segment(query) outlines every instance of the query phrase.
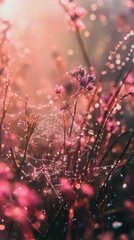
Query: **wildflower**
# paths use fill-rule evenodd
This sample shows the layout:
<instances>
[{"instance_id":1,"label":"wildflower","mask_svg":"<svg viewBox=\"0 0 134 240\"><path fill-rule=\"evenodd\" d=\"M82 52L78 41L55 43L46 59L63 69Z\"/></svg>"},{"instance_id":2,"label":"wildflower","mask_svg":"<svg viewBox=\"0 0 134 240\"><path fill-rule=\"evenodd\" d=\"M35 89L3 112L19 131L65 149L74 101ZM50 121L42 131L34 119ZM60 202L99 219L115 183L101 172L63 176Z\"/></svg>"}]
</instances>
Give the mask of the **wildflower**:
<instances>
[{"instance_id":1,"label":"wildflower","mask_svg":"<svg viewBox=\"0 0 134 240\"><path fill-rule=\"evenodd\" d=\"M90 197L94 195L94 190L92 186L88 184L84 184L81 189L82 189L82 192L86 195Z\"/></svg>"},{"instance_id":2,"label":"wildflower","mask_svg":"<svg viewBox=\"0 0 134 240\"><path fill-rule=\"evenodd\" d=\"M15 183L15 188L13 192L14 196L15 196L17 201L21 207L32 207L38 204L39 202L39 198L36 194L34 190L30 189L26 186L20 183Z\"/></svg>"},{"instance_id":3,"label":"wildflower","mask_svg":"<svg viewBox=\"0 0 134 240\"><path fill-rule=\"evenodd\" d=\"M83 123L84 119L81 115L78 115L76 118L76 123L77 125L81 125Z\"/></svg>"},{"instance_id":4,"label":"wildflower","mask_svg":"<svg viewBox=\"0 0 134 240\"><path fill-rule=\"evenodd\" d=\"M27 215L25 209L17 206L10 206L6 208L5 211L5 216L6 216L20 223L25 223Z\"/></svg>"},{"instance_id":5,"label":"wildflower","mask_svg":"<svg viewBox=\"0 0 134 240\"><path fill-rule=\"evenodd\" d=\"M81 30L85 28L85 26L81 19L84 17L85 17L86 13L87 13L86 9L82 7L78 7L74 2L68 2L64 3L66 6L68 12L67 23L68 21L69 30L74 31L77 29L77 30Z\"/></svg>"},{"instance_id":6,"label":"wildflower","mask_svg":"<svg viewBox=\"0 0 134 240\"><path fill-rule=\"evenodd\" d=\"M100 240L112 240L113 238L113 233L111 232L106 232L102 234L100 238Z\"/></svg>"},{"instance_id":7,"label":"wildflower","mask_svg":"<svg viewBox=\"0 0 134 240\"><path fill-rule=\"evenodd\" d=\"M60 187L63 192L68 192L72 191L72 189L71 185L67 179L65 178L61 178L60 181Z\"/></svg>"},{"instance_id":8,"label":"wildflower","mask_svg":"<svg viewBox=\"0 0 134 240\"><path fill-rule=\"evenodd\" d=\"M106 95L102 95L102 99L104 103L104 104L108 104L112 95L113 94L104 94Z\"/></svg>"},{"instance_id":9,"label":"wildflower","mask_svg":"<svg viewBox=\"0 0 134 240\"><path fill-rule=\"evenodd\" d=\"M89 91L93 89L94 87L94 82L96 78L95 75L91 75L87 74L86 68L82 66L79 66L77 70L73 70L67 73L70 76L74 78L76 78L76 79L79 83L81 89L87 89Z\"/></svg>"},{"instance_id":10,"label":"wildflower","mask_svg":"<svg viewBox=\"0 0 134 240\"><path fill-rule=\"evenodd\" d=\"M82 21L78 18L74 17L76 18L75 22L74 20L72 21L69 17L68 22L69 28L67 28L71 31L75 31L75 29L81 30L85 28L85 26Z\"/></svg>"},{"instance_id":11,"label":"wildflower","mask_svg":"<svg viewBox=\"0 0 134 240\"><path fill-rule=\"evenodd\" d=\"M1 162L0 165L0 179L11 179L13 176L12 172L9 166L3 162Z\"/></svg>"},{"instance_id":12,"label":"wildflower","mask_svg":"<svg viewBox=\"0 0 134 240\"><path fill-rule=\"evenodd\" d=\"M89 83L86 88L89 92L90 91L93 89L94 89L94 85L90 83Z\"/></svg>"},{"instance_id":13,"label":"wildflower","mask_svg":"<svg viewBox=\"0 0 134 240\"><path fill-rule=\"evenodd\" d=\"M87 86L88 82L88 76L85 76L81 78L80 81L80 86L84 88Z\"/></svg>"},{"instance_id":14,"label":"wildflower","mask_svg":"<svg viewBox=\"0 0 134 240\"><path fill-rule=\"evenodd\" d=\"M55 89L55 93L58 94L60 94L64 92L64 87L61 85L56 85Z\"/></svg>"},{"instance_id":15,"label":"wildflower","mask_svg":"<svg viewBox=\"0 0 134 240\"><path fill-rule=\"evenodd\" d=\"M84 76L87 72L85 67L81 66L79 66L78 69L74 70L71 71L66 74L69 75L71 77L75 78L79 81L83 76L84 78Z\"/></svg>"},{"instance_id":16,"label":"wildflower","mask_svg":"<svg viewBox=\"0 0 134 240\"><path fill-rule=\"evenodd\" d=\"M133 72L129 74L126 80L125 85L128 91L132 93L134 93L134 72Z\"/></svg>"},{"instance_id":17,"label":"wildflower","mask_svg":"<svg viewBox=\"0 0 134 240\"><path fill-rule=\"evenodd\" d=\"M87 75L83 76L80 80L80 86L81 88L85 88L90 91L91 90L94 88L93 83L94 79L95 81L95 76L93 75Z\"/></svg>"},{"instance_id":18,"label":"wildflower","mask_svg":"<svg viewBox=\"0 0 134 240\"><path fill-rule=\"evenodd\" d=\"M134 10L134 0L127 0L127 5L133 12Z\"/></svg>"},{"instance_id":19,"label":"wildflower","mask_svg":"<svg viewBox=\"0 0 134 240\"><path fill-rule=\"evenodd\" d=\"M126 208L132 212L133 214L134 212L134 203L132 201L126 200L124 202L125 209Z\"/></svg>"},{"instance_id":20,"label":"wildflower","mask_svg":"<svg viewBox=\"0 0 134 240\"><path fill-rule=\"evenodd\" d=\"M85 17L85 16L87 12L85 8L81 7L77 7L75 12L78 17L81 18Z\"/></svg>"},{"instance_id":21,"label":"wildflower","mask_svg":"<svg viewBox=\"0 0 134 240\"><path fill-rule=\"evenodd\" d=\"M110 118L107 124L107 131L111 133L112 131L112 133L116 133L118 130L119 129L116 121L111 117Z\"/></svg>"},{"instance_id":22,"label":"wildflower","mask_svg":"<svg viewBox=\"0 0 134 240\"><path fill-rule=\"evenodd\" d=\"M65 199L68 200L74 199L75 195L73 191L73 188L70 183L66 178L61 178L59 182L60 182L60 189Z\"/></svg>"},{"instance_id":23,"label":"wildflower","mask_svg":"<svg viewBox=\"0 0 134 240\"><path fill-rule=\"evenodd\" d=\"M69 148L73 147L75 143L74 142L72 139L68 139L66 142L66 146Z\"/></svg>"},{"instance_id":24,"label":"wildflower","mask_svg":"<svg viewBox=\"0 0 134 240\"><path fill-rule=\"evenodd\" d=\"M11 186L9 182L5 179L1 179L0 182L0 203L2 203L2 204L8 199L11 194Z\"/></svg>"},{"instance_id":25,"label":"wildflower","mask_svg":"<svg viewBox=\"0 0 134 240\"><path fill-rule=\"evenodd\" d=\"M86 143L86 141L84 137L81 137L80 140L80 147L83 148L85 147Z\"/></svg>"},{"instance_id":26,"label":"wildflower","mask_svg":"<svg viewBox=\"0 0 134 240\"><path fill-rule=\"evenodd\" d=\"M7 148L11 149L9 148L13 146L16 139L16 135L13 133L9 133L11 134L5 134L4 139L3 138L4 142L3 140L5 147L6 145L6 149Z\"/></svg>"}]
</instances>

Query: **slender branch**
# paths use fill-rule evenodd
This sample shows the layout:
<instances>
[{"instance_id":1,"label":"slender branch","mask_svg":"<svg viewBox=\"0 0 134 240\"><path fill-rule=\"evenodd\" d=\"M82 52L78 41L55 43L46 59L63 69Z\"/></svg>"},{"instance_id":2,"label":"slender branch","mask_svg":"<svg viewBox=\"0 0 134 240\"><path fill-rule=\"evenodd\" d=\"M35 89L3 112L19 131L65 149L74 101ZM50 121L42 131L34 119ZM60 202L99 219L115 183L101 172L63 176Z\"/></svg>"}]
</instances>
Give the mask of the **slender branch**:
<instances>
[{"instance_id":1,"label":"slender branch","mask_svg":"<svg viewBox=\"0 0 134 240\"><path fill-rule=\"evenodd\" d=\"M92 65L89 58L86 50L85 47L83 40L80 33L78 29L76 29L75 33L76 35L77 41L79 45L81 51L86 65L89 70L89 71L91 74L93 70Z\"/></svg>"},{"instance_id":2,"label":"slender branch","mask_svg":"<svg viewBox=\"0 0 134 240\"><path fill-rule=\"evenodd\" d=\"M14 166L16 170L17 171L18 171L18 167L16 161L12 147L11 146L10 150L12 158L14 165Z\"/></svg>"},{"instance_id":3,"label":"slender branch","mask_svg":"<svg viewBox=\"0 0 134 240\"><path fill-rule=\"evenodd\" d=\"M6 83L5 86L3 99L2 112L0 120L0 158L2 155L2 131L4 120L10 105L10 101L7 106L6 108L6 104L7 96L9 85L9 83Z\"/></svg>"},{"instance_id":4,"label":"slender branch","mask_svg":"<svg viewBox=\"0 0 134 240\"><path fill-rule=\"evenodd\" d=\"M26 136L26 142L25 146L24 153L20 166L17 171L17 175L16 173L17 176L17 180L18 179L22 168L25 162L27 155L27 153L31 137L33 133L37 123L38 119L39 118L35 118L31 124L28 123L28 132Z\"/></svg>"},{"instance_id":5,"label":"slender branch","mask_svg":"<svg viewBox=\"0 0 134 240\"><path fill-rule=\"evenodd\" d=\"M116 184L117 179L118 181L118 176L119 178L121 174L122 175L124 170L128 165L130 161L131 161L134 156L134 154L132 154L127 161L125 165L123 165L123 167L121 169L120 173L118 173L117 177L114 178L113 181L110 182L111 187L110 189L110 185L108 189L105 190L107 190L107 194L105 191L105 197L106 195L105 199L103 203L100 203L100 206L102 204L103 214L103 219L104 217L104 213L106 205L106 204L108 200L109 195L111 194L112 186L115 186Z\"/></svg>"},{"instance_id":6,"label":"slender branch","mask_svg":"<svg viewBox=\"0 0 134 240\"><path fill-rule=\"evenodd\" d=\"M71 137L72 132L75 118L76 114L78 101L79 96L79 92L76 97L74 107L74 111L71 125L70 130L69 136Z\"/></svg>"},{"instance_id":7,"label":"slender branch","mask_svg":"<svg viewBox=\"0 0 134 240\"><path fill-rule=\"evenodd\" d=\"M97 153L98 149L98 143L100 139L100 137L104 128L106 124L108 119L115 107L115 105L113 108L113 104L115 104L115 101L124 84L127 77L131 71L132 70L132 66L131 66L124 78L121 84L116 91L111 100L108 106L108 108L104 113L101 125L100 126L97 134L96 139L92 148L92 150L89 156L89 158L87 162L86 166L83 172L82 176L85 177L85 175L86 175L89 164L90 162L90 172L93 164L93 158L94 160L93 155L95 153Z\"/></svg>"},{"instance_id":8,"label":"slender branch","mask_svg":"<svg viewBox=\"0 0 134 240\"><path fill-rule=\"evenodd\" d=\"M99 167L107 156L108 154L119 141L119 140L129 133L131 132L128 131L124 133L119 136L111 145L104 154L99 163L97 167Z\"/></svg>"},{"instance_id":9,"label":"slender branch","mask_svg":"<svg viewBox=\"0 0 134 240\"><path fill-rule=\"evenodd\" d=\"M92 73L93 69L93 68L88 55L86 49L82 38L79 30L75 27L75 30L76 38L80 48L82 54L86 65L90 73ZM69 15L69 12L67 6L60 0L59 1L59 3L66 13ZM72 22L76 23L75 22L75 19L71 18ZM75 26L75 24L73 25Z\"/></svg>"},{"instance_id":10,"label":"slender branch","mask_svg":"<svg viewBox=\"0 0 134 240\"><path fill-rule=\"evenodd\" d=\"M128 141L122 152L118 158L115 165L114 166L108 175L104 183L99 195L97 200L96 202L96 206L98 206L98 209L102 202L102 200L101 202L100 199L103 193L104 193L106 197L106 192L103 192L107 190L109 184L109 180L112 176L115 169L116 171L116 166L117 168L118 164L124 155L128 148L131 142L133 137L134 137L134 133L133 131L129 139L128 140ZM100 202L99 204L99 200Z\"/></svg>"},{"instance_id":11,"label":"slender branch","mask_svg":"<svg viewBox=\"0 0 134 240\"><path fill-rule=\"evenodd\" d=\"M27 138L26 141L26 145L25 146L23 158L19 168L18 169L16 175L17 175L17 179L19 179L19 176L21 172L23 166L26 159L28 147L29 145L30 138Z\"/></svg>"}]
</instances>

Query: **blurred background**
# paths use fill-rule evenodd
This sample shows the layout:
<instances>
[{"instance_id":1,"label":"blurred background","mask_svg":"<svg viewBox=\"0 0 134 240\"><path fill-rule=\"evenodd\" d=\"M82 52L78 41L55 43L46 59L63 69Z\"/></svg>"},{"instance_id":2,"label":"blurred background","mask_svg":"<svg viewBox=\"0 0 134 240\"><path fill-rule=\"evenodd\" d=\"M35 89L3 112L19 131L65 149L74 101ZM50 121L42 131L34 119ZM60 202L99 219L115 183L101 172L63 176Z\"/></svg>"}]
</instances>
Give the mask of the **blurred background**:
<instances>
[{"instance_id":1,"label":"blurred background","mask_svg":"<svg viewBox=\"0 0 134 240\"><path fill-rule=\"evenodd\" d=\"M10 68L12 75L12 84L14 91L18 93L23 97L28 94L31 103L38 104L40 100L42 103L51 93L55 87L55 84L66 81L65 72L85 63L77 42L75 33L68 31L68 28L66 18L66 14L60 5L58 0L29 0L25 1L21 0L0 0L0 18L8 20L10 23L11 27L6 34L8 41L6 42L10 63ZM133 0L76 0L77 6L85 7L87 11L87 15L83 20L85 28L81 33L88 55L96 73L99 74L103 68L108 56L109 51L124 37L127 32L134 28L134 5Z\"/></svg>"}]
</instances>

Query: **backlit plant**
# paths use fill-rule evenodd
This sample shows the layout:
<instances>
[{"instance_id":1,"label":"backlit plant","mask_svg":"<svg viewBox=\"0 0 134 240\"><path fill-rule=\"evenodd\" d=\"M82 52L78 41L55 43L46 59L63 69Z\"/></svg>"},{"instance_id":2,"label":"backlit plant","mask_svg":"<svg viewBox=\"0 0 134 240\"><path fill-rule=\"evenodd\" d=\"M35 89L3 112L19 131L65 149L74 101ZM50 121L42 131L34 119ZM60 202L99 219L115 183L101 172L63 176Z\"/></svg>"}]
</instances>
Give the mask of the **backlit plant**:
<instances>
[{"instance_id":1,"label":"backlit plant","mask_svg":"<svg viewBox=\"0 0 134 240\"><path fill-rule=\"evenodd\" d=\"M56 86L47 103L38 107L30 105L28 97L24 101L10 88L12 76L9 71L8 60L8 54L5 49L6 33L10 27L8 21L1 20L5 27L1 35L0 56L0 76L1 80L0 87L1 96L0 103L1 114L0 121L0 155L1 159L0 166L0 233L1 239L64 239L68 240L75 239L82 239L86 240L93 239L122 239L123 234L127 239L128 230L123 230L125 223L121 218L126 213L133 222L134 203L130 185L133 178L131 170L134 159L133 145L134 141L134 127L129 125L128 117L134 119L133 102L134 97L133 80L134 47L133 43L134 31L130 30L110 53L107 61L99 77L92 66L85 48L80 31L85 28L82 19L88 11L71 1L59 1L60 5L66 12L68 25L75 33L86 66L81 65L65 73L66 83L62 82ZM16 103L18 99L22 101L23 106L21 110L17 108Z\"/></svg>"}]
</instances>

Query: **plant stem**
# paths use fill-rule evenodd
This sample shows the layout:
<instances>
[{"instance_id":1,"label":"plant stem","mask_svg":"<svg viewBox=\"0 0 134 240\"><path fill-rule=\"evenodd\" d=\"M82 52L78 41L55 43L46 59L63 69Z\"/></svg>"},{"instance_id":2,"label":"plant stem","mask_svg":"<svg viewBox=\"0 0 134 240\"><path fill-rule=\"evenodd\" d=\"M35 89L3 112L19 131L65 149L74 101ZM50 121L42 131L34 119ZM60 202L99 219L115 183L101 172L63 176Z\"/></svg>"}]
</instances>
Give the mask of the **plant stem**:
<instances>
[{"instance_id":1,"label":"plant stem","mask_svg":"<svg viewBox=\"0 0 134 240\"><path fill-rule=\"evenodd\" d=\"M71 137L72 132L75 118L77 109L78 101L79 95L79 91L78 93L75 100L74 106L74 110L72 118L72 123L71 124L69 136Z\"/></svg>"},{"instance_id":2,"label":"plant stem","mask_svg":"<svg viewBox=\"0 0 134 240\"><path fill-rule=\"evenodd\" d=\"M87 172L87 170L90 162L90 171L92 171L93 159L94 159L93 156L94 153L97 153L98 149L98 143L100 139L100 137L106 125L108 119L115 107L115 100L120 92L124 84L127 77L131 71L132 67L131 65L127 73L125 74L124 79L123 79L121 84L115 92L108 106L108 108L104 113L102 121L100 126L98 130L98 131L94 144L92 148L92 150L89 156L89 159L88 160L85 168L82 175L83 175L83 179L84 178ZM120 73L119 76L120 78Z\"/></svg>"},{"instance_id":3,"label":"plant stem","mask_svg":"<svg viewBox=\"0 0 134 240\"><path fill-rule=\"evenodd\" d=\"M98 197L96 205L98 205L98 209L102 202L100 199L103 193L104 193L105 197L106 195L106 191L108 187L109 183L109 180L112 176L115 169L116 171L116 166L117 168L118 164L124 155L128 148L131 142L133 137L134 137L134 133L133 131L129 139L128 140L128 141L122 152L118 158L115 165L114 166L107 177L105 181ZM100 204L99 202L100 200Z\"/></svg>"},{"instance_id":4,"label":"plant stem","mask_svg":"<svg viewBox=\"0 0 134 240\"><path fill-rule=\"evenodd\" d=\"M90 74L92 73L93 69L93 68L88 55L86 50L85 47L84 43L79 30L75 27L76 38L80 48L82 54L86 65L88 69ZM59 0L59 3L66 13L69 15L69 12L67 6ZM75 20L71 19L74 24L75 26Z\"/></svg>"},{"instance_id":5,"label":"plant stem","mask_svg":"<svg viewBox=\"0 0 134 240\"><path fill-rule=\"evenodd\" d=\"M7 96L9 85L9 83L6 83L5 86L3 99L2 112L0 120L0 159L2 155L2 131L4 120L10 105L10 101L8 104L6 108L6 104Z\"/></svg>"},{"instance_id":6,"label":"plant stem","mask_svg":"<svg viewBox=\"0 0 134 240\"><path fill-rule=\"evenodd\" d=\"M76 38L79 45L81 51L86 65L89 70L90 73L92 73L92 69L93 71L91 63L88 56L87 52L85 48L83 40L80 33L78 29L76 29L75 34L76 34Z\"/></svg>"}]
</instances>

